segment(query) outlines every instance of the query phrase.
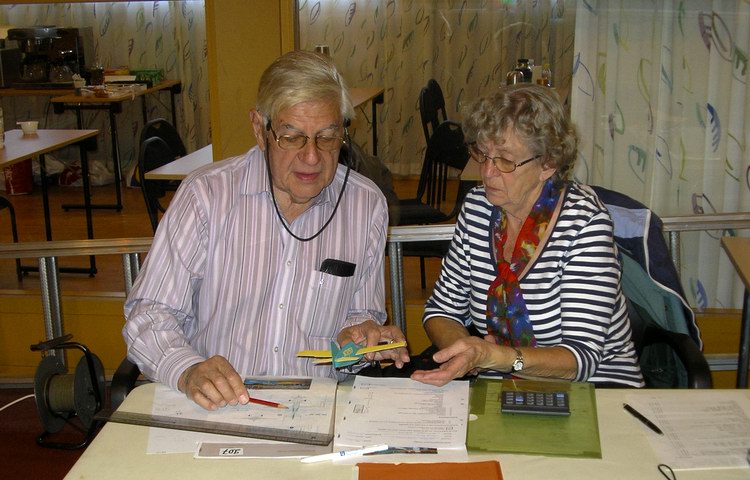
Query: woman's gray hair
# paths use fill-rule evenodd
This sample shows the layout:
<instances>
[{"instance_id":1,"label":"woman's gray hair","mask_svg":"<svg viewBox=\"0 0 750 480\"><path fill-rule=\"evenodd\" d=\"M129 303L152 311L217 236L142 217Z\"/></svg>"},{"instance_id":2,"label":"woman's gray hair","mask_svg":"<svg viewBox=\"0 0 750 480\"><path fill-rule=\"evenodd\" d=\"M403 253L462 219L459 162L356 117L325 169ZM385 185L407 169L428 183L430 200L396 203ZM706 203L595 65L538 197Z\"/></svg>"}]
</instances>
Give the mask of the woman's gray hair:
<instances>
[{"instance_id":1,"label":"woman's gray hair","mask_svg":"<svg viewBox=\"0 0 750 480\"><path fill-rule=\"evenodd\" d=\"M530 151L530 155L543 155L541 162L548 167L555 168L557 177L564 180L568 177L576 160L579 139L575 127L566 114L555 91L547 87L530 84L517 84L501 87L497 92L474 101L464 108L462 125L467 143L502 143L506 133L510 131L517 135Z\"/></svg>"},{"instance_id":2,"label":"woman's gray hair","mask_svg":"<svg viewBox=\"0 0 750 480\"><path fill-rule=\"evenodd\" d=\"M266 124L281 112L302 102L319 101L331 101L338 105L343 121L350 120L354 117L354 109L344 80L328 56L313 52L299 50L290 52L279 57L264 71L261 78L257 96L256 107L263 117Z\"/></svg>"}]
</instances>

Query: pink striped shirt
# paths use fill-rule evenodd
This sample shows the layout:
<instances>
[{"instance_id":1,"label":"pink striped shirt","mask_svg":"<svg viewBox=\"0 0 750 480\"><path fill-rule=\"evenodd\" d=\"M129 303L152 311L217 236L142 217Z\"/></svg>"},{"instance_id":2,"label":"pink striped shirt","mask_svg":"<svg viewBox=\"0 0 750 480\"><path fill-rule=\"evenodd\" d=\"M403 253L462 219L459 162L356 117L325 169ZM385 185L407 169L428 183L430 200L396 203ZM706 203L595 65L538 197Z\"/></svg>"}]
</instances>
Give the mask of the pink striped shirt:
<instances>
[{"instance_id":1,"label":"pink striped shirt","mask_svg":"<svg viewBox=\"0 0 750 480\"><path fill-rule=\"evenodd\" d=\"M122 330L129 356L147 377L175 388L184 369L213 355L224 355L241 375L283 375L334 376L331 366L313 366L311 360L296 358L296 352L305 349L326 349L343 327L370 319L385 322L383 265L388 219L385 197L371 181L351 170L345 192L334 218L321 235L309 242L297 241L283 228L272 204L263 154L256 146L247 153L200 169L184 180L161 221L151 249L125 305L126 324ZM315 198L310 208L292 222L289 229L302 238L315 234L330 216L340 192L346 169L340 165L332 183ZM354 276L340 277L318 271L322 262L330 257L356 264Z\"/></svg>"}]
</instances>

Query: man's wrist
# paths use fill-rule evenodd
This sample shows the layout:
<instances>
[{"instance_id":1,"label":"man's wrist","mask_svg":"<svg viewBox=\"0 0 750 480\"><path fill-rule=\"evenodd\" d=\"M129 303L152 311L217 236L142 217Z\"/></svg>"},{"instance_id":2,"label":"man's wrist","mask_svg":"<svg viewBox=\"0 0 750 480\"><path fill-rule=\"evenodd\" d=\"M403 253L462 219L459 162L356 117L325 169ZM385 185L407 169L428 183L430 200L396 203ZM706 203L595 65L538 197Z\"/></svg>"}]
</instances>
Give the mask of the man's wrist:
<instances>
[{"instance_id":1,"label":"man's wrist","mask_svg":"<svg viewBox=\"0 0 750 480\"><path fill-rule=\"evenodd\" d=\"M187 384L188 378L194 368L196 368L198 364L193 364L184 370L180 376L178 380L177 387L180 392L185 393L185 389Z\"/></svg>"}]
</instances>

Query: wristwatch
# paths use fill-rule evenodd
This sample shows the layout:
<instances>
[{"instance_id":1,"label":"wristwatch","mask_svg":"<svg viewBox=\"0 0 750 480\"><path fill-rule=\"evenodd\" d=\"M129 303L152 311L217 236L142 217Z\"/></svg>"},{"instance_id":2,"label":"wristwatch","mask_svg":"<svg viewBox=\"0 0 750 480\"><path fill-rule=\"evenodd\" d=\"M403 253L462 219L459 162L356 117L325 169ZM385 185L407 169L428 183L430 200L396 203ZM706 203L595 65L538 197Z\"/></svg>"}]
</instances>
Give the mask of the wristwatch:
<instances>
[{"instance_id":1,"label":"wristwatch","mask_svg":"<svg viewBox=\"0 0 750 480\"><path fill-rule=\"evenodd\" d=\"M514 347L513 348L516 353L516 357L514 361L511 366L511 371L513 372L517 372L523 369L524 367L524 360L522 352L518 349Z\"/></svg>"}]
</instances>

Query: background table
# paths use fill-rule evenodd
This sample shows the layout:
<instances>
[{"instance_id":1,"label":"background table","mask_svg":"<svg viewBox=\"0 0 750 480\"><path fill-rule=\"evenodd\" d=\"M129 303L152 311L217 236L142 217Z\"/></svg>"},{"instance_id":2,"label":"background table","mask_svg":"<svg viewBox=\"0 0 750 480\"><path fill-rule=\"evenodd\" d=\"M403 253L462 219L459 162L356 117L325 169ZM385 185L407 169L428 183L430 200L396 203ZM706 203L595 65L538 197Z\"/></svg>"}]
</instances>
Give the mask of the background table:
<instances>
[{"instance_id":1,"label":"background table","mask_svg":"<svg viewBox=\"0 0 750 480\"><path fill-rule=\"evenodd\" d=\"M328 462L316 464L301 464L298 459L196 459L190 454L145 455L149 428L138 426L111 423L105 426L68 474L66 479L97 478L104 476L110 479L160 479L165 477L185 479L209 478L284 479L312 480L316 479L349 480L353 479L352 466L338 465ZM495 454L470 454L470 461L499 459L505 480L529 480L554 478L558 480L599 479L655 479L662 478L657 470L658 460L653 453L647 438L651 432L622 408L622 404L627 395L654 392L647 390L622 389L596 390L603 459L562 458L527 455ZM748 468L741 469L682 471L677 473L679 480L705 479L748 479ZM135 388L120 408L128 411L150 413L154 384L148 384ZM744 395L742 391L726 390L727 396ZM694 391L680 390L687 402Z\"/></svg>"},{"instance_id":2,"label":"background table","mask_svg":"<svg viewBox=\"0 0 750 480\"><path fill-rule=\"evenodd\" d=\"M52 234L48 194L46 180L46 167L44 158L45 154L76 143L80 143L80 154L84 193L84 202L86 217L88 238L93 238L93 224L92 219L90 185L88 177L88 165L86 149L82 142L97 135L99 130L38 130L36 135L24 135L20 129L16 129L5 132L5 148L0 149L0 167L5 167L35 157L39 158L45 224L46 240L52 240Z\"/></svg>"},{"instance_id":3,"label":"background table","mask_svg":"<svg viewBox=\"0 0 750 480\"><path fill-rule=\"evenodd\" d=\"M750 356L750 298L749 294L750 286L750 238L740 237L722 237L721 243L729 258L743 281L745 288L740 336L737 375L737 388L747 388L748 384L748 363Z\"/></svg>"},{"instance_id":4,"label":"background table","mask_svg":"<svg viewBox=\"0 0 750 480\"><path fill-rule=\"evenodd\" d=\"M350 95L354 108L360 107L370 100L372 103L371 115L372 133L372 144L373 155L377 157L377 105L384 103L384 87L356 87L349 89Z\"/></svg>"},{"instance_id":5,"label":"background table","mask_svg":"<svg viewBox=\"0 0 750 480\"><path fill-rule=\"evenodd\" d=\"M170 91L172 124L176 126L175 95L181 92L181 82L176 80L166 80L150 88L136 92L119 93L106 97L82 96L71 94L55 97L50 100L55 113L62 113L67 110L73 110L76 114L78 128L83 128L82 110L107 110L109 115L116 194L116 203L112 205L92 205L91 208L106 209L114 209L118 211L122 210L122 176L117 127L115 114L122 112L122 103L140 98L144 125L147 121L147 113L146 98L148 94L164 91ZM64 208L81 208L77 205L65 205Z\"/></svg>"},{"instance_id":6,"label":"background table","mask_svg":"<svg viewBox=\"0 0 750 480\"><path fill-rule=\"evenodd\" d=\"M153 170L146 172L144 176L148 180L181 180L194 170L213 162L213 156L212 145L210 144L185 156L179 158L167 164Z\"/></svg>"}]
</instances>

